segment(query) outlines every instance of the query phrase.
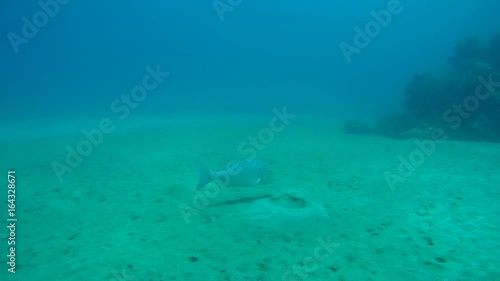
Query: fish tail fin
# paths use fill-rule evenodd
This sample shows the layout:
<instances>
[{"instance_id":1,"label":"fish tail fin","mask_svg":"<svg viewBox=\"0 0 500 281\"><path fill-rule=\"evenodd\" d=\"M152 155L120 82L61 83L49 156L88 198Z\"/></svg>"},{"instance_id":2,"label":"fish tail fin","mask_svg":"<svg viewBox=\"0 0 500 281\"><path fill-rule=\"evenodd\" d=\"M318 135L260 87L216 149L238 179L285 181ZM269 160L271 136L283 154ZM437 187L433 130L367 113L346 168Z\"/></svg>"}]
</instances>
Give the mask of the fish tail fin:
<instances>
[{"instance_id":1,"label":"fish tail fin","mask_svg":"<svg viewBox=\"0 0 500 281\"><path fill-rule=\"evenodd\" d=\"M206 166L199 162L198 161L198 165L199 179L198 184L196 188L197 191L213 180L213 172L209 170Z\"/></svg>"}]
</instances>

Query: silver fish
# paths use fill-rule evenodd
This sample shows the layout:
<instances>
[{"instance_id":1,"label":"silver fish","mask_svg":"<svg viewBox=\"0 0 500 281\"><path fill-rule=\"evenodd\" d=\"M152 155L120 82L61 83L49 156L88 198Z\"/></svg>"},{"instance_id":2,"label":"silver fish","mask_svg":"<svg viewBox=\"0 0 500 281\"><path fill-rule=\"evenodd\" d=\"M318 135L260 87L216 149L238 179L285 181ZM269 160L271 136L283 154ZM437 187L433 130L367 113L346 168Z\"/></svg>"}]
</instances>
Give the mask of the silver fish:
<instances>
[{"instance_id":1,"label":"silver fish","mask_svg":"<svg viewBox=\"0 0 500 281\"><path fill-rule=\"evenodd\" d=\"M259 160L254 160L250 161L245 161L239 162L224 170L216 172L210 170L199 162L199 179L197 189L200 189L210 182L215 180L224 186L231 187L238 187L253 186L262 184L266 184L274 180L275 176L269 168L268 164Z\"/></svg>"}]
</instances>

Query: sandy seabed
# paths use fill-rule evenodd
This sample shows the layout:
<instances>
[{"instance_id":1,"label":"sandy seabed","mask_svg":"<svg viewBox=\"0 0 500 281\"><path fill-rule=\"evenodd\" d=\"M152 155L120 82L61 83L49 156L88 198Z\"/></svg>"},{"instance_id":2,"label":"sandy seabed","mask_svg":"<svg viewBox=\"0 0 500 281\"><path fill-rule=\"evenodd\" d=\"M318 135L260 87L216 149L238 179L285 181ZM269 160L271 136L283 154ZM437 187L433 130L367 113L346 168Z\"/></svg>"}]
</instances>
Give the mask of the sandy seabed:
<instances>
[{"instance_id":1,"label":"sandy seabed","mask_svg":"<svg viewBox=\"0 0 500 281\"><path fill-rule=\"evenodd\" d=\"M245 160L249 155L239 154L238 147L250 136L257 136L262 129L268 127L271 116L238 120L233 117L169 117L161 121L135 120L135 125L104 135L102 143L93 147L91 153L59 181L50 165L55 161L66 165L66 145L75 148L84 138L78 131L92 128L90 123L71 122L72 134L63 126L44 135L25 133L3 139L0 149L2 170L15 169L17 178L16 274L7 273L7 228L1 227L2 249L0 280L117 280L121 281L202 280L338 280L346 281L369 280L416 280L421 281L500 280L500 144L447 141L436 145L434 152L422 160L422 164L391 189L385 177L386 171L397 176L401 158L407 159L418 147L413 140L395 140L373 136L344 135L340 125L327 126L324 122L293 120L284 130L276 133L257 155L269 163L277 178L271 184L253 187L220 188L213 182L199 193L192 191L197 182L197 160L215 169L222 168L231 160ZM6 203L0 209L3 218L7 216Z\"/></svg>"}]
</instances>

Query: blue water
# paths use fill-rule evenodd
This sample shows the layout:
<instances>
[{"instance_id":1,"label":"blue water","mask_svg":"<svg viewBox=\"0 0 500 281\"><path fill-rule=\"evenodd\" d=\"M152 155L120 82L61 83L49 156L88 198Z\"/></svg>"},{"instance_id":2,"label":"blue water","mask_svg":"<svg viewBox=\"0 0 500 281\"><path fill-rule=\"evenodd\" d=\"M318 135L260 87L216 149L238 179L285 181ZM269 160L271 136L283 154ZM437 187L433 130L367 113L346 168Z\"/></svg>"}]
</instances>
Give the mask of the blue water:
<instances>
[{"instance_id":1,"label":"blue water","mask_svg":"<svg viewBox=\"0 0 500 281\"><path fill-rule=\"evenodd\" d=\"M500 0L381 0L347 1L242 0L128 1L41 0L37 1L3 1L0 10L0 177L3 177L0 216L18 219L17 228L0 226L0 280L121 280L210 280L419 280L500 280L499 226L500 136ZM232 160L253 162L235 166Z\"/></svg>"},{"instance_id":2,"label":"blue water","mask_svg":"<svg viewBox=\"0 0 500 281\"><path fill-rule=\"evenodd\" d=\"M2 95L1 122L49 117L62 118L109 114L111 102L140 83L146 73L145 67L159 65L162 70L171 74L139 106L134 114L185 112L269 112L273 107L286 105L298 112L319 113L357 117L366 117L399 108L408 79L416 72L427 70L443 71L452 47L465 36L475 35L487 38L500 30L498 15L500 2L494 0L474 1L400 1L401 13L393 14L390 21L359 54L353 54L348 64L339 47L342 42L353 44L356 26L363 28L374 18L369 12L387 9L388 0L344 1L232 1L235 6L219 15L212 1L104 1L71 1L58 5L58 10L31 38L15 47L7 37L10 32L22 36L23 16L33 23L33 16L42 9L36 0L2 3L0 33L5 35L1 39L0 90Z\"/></svg>"}]
</instances>

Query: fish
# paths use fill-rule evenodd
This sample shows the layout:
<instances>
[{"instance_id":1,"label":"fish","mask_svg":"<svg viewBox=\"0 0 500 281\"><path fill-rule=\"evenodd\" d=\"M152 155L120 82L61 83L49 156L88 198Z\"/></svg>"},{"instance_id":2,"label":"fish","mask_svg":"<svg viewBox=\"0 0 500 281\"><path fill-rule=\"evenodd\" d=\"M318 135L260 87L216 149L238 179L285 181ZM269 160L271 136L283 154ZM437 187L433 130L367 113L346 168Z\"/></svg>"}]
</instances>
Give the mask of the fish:
<instances>
[{"instance_id":1,"label":"fish","mask_svg":"<svg viewBox=\"0 0 500 281\"><path fill-rule=\"evenodd\" d=\"M260 160L254 159L255 160L238 162L232 165L228 165L227 169L215 172L209 169L204 165L198 162L199 180L196 189L198 190L202 188L210 182L215 181L227 187L245 187L268 184L275 179L274 173L270 170L269 165L265 162Z\"/></svg>"}]
</instances>

